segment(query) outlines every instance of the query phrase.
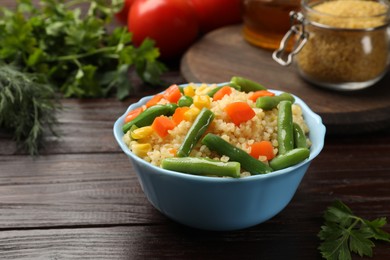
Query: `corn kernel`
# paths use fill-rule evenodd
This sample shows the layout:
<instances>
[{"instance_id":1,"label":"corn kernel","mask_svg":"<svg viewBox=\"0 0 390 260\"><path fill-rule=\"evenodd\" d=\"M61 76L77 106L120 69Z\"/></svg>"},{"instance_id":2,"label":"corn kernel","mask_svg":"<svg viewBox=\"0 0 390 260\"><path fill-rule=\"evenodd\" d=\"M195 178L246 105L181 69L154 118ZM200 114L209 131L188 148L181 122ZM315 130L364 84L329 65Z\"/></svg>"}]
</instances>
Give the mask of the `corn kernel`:
<instances>
[{"instance_id":1,"label":"corn kernel","mask_svg":"<svg viewBox=\"0 0 390 260\"><path fill-rule=\"evenodd\" d=\"M207 93L211 90L211 86L210 88L207 84L202 84L202 85L197 88L196 87L195 94L198 95L207 95Z\"/></svg>"},{"instance_id":2,"label":"corn kernel","mask_svg":"<svg viewBox=\"0 0 390 260\"><path fill-rule=\"evenodd\" d=\"M146 153L152 149L152 147L150 143L145 143L141 144L137 143L133 143L131 147L133 153L138 156L140 157L144 157L148 154Z\"/></svg>"},{"instance_id":3,"label":"corn kernel","mask_svg":"<svg viewBox=\"0 0 390 260\"><path fill-rule=\"evenodd\" d=\"M202 109L203 107L210 108L211 104L211 101L209 96L205 95L200 95L202 96L196 95L193 98L193 103L197 108Z\"/></svg>"},{"instance_id":4,"label":"corn kernel","mask_svg":"<svg viewBox=\"0 0 390 260\"><path fill-rule=\"evenodd\" d=\"M146 126L144 127L138 128L134 130L131 132L131 136L132 138L137 140L138 139L142 139L147 137L151 135L154 131L152 127L150 126Z\"/></svg>"},{"instance_id":5,"label":"corn kernel","mask_svg":"<svg viewBox=\"0 0 390 260\"><path fill-rule=\"evenodd\" d=\"M184 88L183 91L185 96L193 97L195 95L195 91L193 87L192 86L188 86Z\"/></svg>"},{"instance_id":6,"label":"corn kernel","mask_svg":"<svg viewBox=\"0 0 390 260\"><path fill-rule=\"evenodd\" d=\"M200 112L200 111L201 110L196 107L192 107L184 113L184 116L186 121L190 121L190 122L194 121L197 116Z\"/></svg>"}]
</instances>

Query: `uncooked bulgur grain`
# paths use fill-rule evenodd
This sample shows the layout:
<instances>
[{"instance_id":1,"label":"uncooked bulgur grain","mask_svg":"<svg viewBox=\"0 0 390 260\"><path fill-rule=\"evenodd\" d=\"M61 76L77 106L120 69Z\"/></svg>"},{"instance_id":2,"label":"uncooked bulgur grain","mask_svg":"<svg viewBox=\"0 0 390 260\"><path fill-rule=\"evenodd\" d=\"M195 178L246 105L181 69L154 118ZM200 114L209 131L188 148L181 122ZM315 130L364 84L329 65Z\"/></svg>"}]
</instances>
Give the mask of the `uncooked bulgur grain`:
<instances>
[{"instance_id":1,"label":"uncooked bulgur grain","mask_svg":"<svg viewBox=\"0 0 390 260\"><path fill-rule=\"evenodd\" d=\"M387 30L385 26L388 22L388 6L379 2L360 0L337 0L322 2L312 7L313 11L307 11L306 17L310 22L306 29L309 33L309 39L306 44L297 56L296 61L301 74L313 81L319 83L327 83L334 84L348 82L363 82L373 80L383 75L386 71L389 53L389 46ZM373 30L364 30L369 28L378 28Z\"/></svg>"}]
</instances>

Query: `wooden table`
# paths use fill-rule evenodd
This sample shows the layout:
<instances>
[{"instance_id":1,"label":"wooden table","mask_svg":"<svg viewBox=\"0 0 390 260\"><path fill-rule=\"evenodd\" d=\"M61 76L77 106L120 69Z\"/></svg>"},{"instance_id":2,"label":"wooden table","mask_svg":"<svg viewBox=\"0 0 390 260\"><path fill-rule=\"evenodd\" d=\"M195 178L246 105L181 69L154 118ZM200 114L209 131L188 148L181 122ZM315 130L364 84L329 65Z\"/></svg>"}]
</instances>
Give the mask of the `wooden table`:
<instances>
[{"instance_id":1,"label":"wooden table","mask_svg":"<svg viewBox=\"0 0 390 260\"><path fill-rule=\"evenodd\" d=\"M185 227L168 219L151 206L144 195L134 173L133 167L115 142L112 132L113 123L130 104L138 100L141 95L158 91L147 89L136 96L122 102L112 99L82 100L69 99L62 101L63 109L58 115L61 138L48 137L46 147L40 156L33 158L16 149L15 145L4 132L0 132L0 259L154 259L158 258L181 259L321 259L318 248L320 241L316 236L323 222L322 213L336 199L341 199L358 215L370 219L385 216L390 222L390 129L364 134L335 136L327 135L324 150L312 164L290 204L279 214L265 223L243 230L231 232L209 232ZM390 259L390 244L376 243L373 259ZM182 83L184 79L176 70L164 76L169 82ZM390 225L386 224L385 230L390 232Z\"/></svg>"},{"instance_id":2,"label":"wooden table","mask_svg":"<svg viewBox=\"0 0 390 260\"><path fill-rule=\"evenodd\" d=\"M0 259L67 259L71 258L94 259L143 259L147 258L204 259L226 258L287 259L321 259L317 248L320 242L317 235L323 222L322 213L335 199L341 199L358 215L371 219L383 216L390 218L390 130L355 136L327 136L324 150L312 164L290 204L279 215L264 223L249 229L232 232L209 232L188 228L171 221L154 209L143 194L129 161L116 144L112 132L113 123L125 110L129 104L136 101L138 96L122 102L113 99L91 100L63 100L63 109L58 116L61 138L48 137L47 146L39 157L34 158L16 151L14 144L3 134L0 139ZM390 259L390 248L388 244L378 243L374 251L374 259ZM172 74L171 80L182 81L180 75ZM390 224L385 229L390 232Z\"/></svg>"}]
</instances>

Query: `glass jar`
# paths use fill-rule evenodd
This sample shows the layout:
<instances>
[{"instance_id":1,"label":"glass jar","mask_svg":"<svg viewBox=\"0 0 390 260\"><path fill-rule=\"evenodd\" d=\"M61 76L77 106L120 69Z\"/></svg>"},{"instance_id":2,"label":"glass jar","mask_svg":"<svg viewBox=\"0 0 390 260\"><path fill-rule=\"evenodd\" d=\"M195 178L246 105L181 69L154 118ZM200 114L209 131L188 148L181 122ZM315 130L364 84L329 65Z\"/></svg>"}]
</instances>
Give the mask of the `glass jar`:
<instances>
[{"instance_id":1,"label":"glass jar","mask_svg":"<svg viewBox=\"0 0 390 260\"><path fill-rule=\"evenodd\" d=\"M300 6L300 0L242 0L241 5L243 21L243 36L245 40L254 45L263 48L273 50L277 49L282 38L286 31L289 29L290 25L289 15L290 11L294 10L298 11Z\"/></svg>"},{"instance_id":2,"label":"glass jar","mask_svg":"<svg viewBox=\"0 0 390 260\"><path fill-rule=\"evenodd\" d=\"M334 0L330 1L318 0L303 0L301 6L301 12L290 12L291 27L282 41L279 49L273 53L273 57L276 61L285 66L290 64L294 58L300 75L307 80L317 85L338 90L352 90L363 89L376 83L386 74L389 62L389 2L379 0L370 1L362 0ZM290 53L286 53L284 45L295 37L295 47Z\"/></svg>"}]
</instances>

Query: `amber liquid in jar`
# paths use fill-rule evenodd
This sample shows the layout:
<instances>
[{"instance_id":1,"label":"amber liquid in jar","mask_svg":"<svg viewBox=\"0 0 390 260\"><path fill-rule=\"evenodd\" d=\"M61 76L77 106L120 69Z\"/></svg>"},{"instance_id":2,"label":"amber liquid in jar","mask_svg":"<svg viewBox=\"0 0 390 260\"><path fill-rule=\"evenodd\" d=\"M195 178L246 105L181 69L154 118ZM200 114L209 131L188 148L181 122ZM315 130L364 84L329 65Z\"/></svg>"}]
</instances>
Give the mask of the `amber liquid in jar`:
<instances>
[{"instance_id":1,"label":"amber liquid in jar","mask_svg":"<svg viewBox=\"0 0 390 260\"><path fill-rule=\"evenodd\" d=\"M279 48L281 40L285 34L291 27L289 13L293 10L299 10L300 6L300 0L242 0L241 5L244 24L243 31L243 38L253 45L272 50ZM287 49L291 49L293 47L289 45ZM292 46L292 43L288 44Z\"/></svg>"}]
</instances>

